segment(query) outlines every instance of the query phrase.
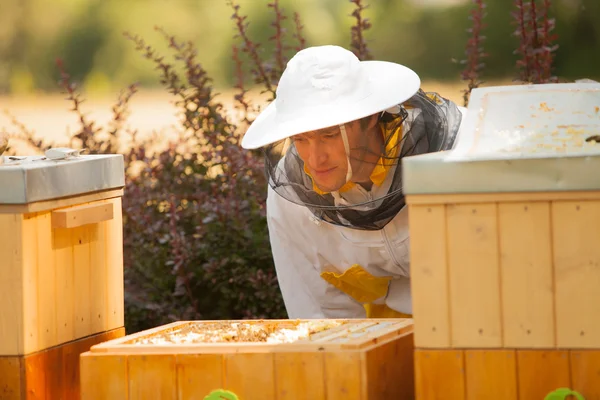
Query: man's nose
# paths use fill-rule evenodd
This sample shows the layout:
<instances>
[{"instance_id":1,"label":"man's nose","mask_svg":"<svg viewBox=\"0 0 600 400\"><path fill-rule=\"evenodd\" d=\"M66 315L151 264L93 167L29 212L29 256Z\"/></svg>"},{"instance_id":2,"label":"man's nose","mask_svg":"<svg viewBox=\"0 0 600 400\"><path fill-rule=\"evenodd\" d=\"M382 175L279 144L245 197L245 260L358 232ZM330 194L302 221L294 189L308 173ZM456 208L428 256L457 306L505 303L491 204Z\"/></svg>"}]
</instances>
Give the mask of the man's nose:
<instances>
[{"instance_id":1,"label":"man's nose","mask_svg":"<svg viewBox=\"0 0 600 400\"><path fill-rule=\"evenodd\" d=\"M327 154L321 143L317 140L311 140L309 146L309 156L310 162L313 166L317 166L322 164L327 161Z\"/></svg>"}]
</instances>

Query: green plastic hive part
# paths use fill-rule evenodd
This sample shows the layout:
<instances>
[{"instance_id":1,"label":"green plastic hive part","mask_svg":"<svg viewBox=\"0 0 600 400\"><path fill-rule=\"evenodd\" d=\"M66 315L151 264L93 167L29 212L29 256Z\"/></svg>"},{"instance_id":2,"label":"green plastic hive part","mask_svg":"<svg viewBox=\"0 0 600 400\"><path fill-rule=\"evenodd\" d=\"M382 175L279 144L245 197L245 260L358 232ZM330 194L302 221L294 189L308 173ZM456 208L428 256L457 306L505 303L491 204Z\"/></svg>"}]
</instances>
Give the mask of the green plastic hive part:
<instances>
[{"instance_id":1,"label":"green plastic hive part","mask_svg":"<svg viewBox=\"0 0 600 400\"><path fill-rule=\"evenodd\" d=\"M239 400L239 399L236 394L230 391L224 390L218 389L220 390L215 390L208 394L204 399L205 400Z\"/></svg>"},{"instance_id":2,"label":"green plastic hive part","mask_svg":"<svg viewBox=\"0 0 600 400\"><path fill-rule=\"evenodd\" d=\"M560 388L548 394L543 400L567 400L571 399L582 400L586 399L579 393L568 388Z\"/></svg>"}]
</instances>

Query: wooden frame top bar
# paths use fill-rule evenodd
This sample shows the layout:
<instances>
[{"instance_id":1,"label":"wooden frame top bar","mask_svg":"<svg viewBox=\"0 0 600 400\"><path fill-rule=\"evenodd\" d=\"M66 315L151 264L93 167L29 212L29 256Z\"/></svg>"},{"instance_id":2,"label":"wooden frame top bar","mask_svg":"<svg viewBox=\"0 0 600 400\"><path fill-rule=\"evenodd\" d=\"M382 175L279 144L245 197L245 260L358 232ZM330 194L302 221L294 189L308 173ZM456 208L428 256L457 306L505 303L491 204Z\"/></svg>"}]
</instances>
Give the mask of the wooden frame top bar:
<instances>
[{"instance_id":1,"label":"wooden frame top bar","mask_svg":"<svg viewBox=\"0 0 600 400\"><path fill-rule=\"evenodd\" d=\"M148 344L132 344L135 340L175 330L191 324L229 323L258 324L264 323L273 324L279 324L284 328L298 322L321 321L325 320L251 320L229 321L180 321L143 331L94 346L89 351L96 353L155 354L159 353L178 354L252 353L335 351L361 349L413 332L413 320L409 318L393 319L330 320L346 323L315 334L309 339L302 339L289 343L246 342L168 344L164 345Z\"/></svg>"}]
</instances>

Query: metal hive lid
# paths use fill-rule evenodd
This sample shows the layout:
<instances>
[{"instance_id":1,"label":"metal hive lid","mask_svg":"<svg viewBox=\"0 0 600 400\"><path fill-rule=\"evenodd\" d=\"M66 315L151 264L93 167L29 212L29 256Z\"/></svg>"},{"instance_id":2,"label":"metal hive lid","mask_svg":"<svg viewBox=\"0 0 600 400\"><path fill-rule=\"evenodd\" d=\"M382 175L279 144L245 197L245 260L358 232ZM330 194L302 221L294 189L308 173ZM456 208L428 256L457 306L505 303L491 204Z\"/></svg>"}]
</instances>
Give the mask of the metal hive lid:
<instances>
[{"instance_id":1,"label":"metal hive lid","mask_svg":"<svg viewBox=\"0 0 600 400\"><path fill-rule=\"evenodd\" d=\"M479 160L574 156L600 155L600 146L595 142L586 140L589 136L600 135L600 83L573 83L568 84L516 85L474 89L472 93L464 126L455 148L447 157L447 161L458 160Z\"/></svg>"},{"instance_id":2,"label":"metal hive lid","mask_svg":"<svg viewBox=\"0 0 600 400\"><path fill-rule=\"evenodd\" d=\"M406 194L458 193L526 191L600 190L600 177L593 171L600 171L600 144L590 138L600 134L600 82L584 83L501 86L474 89L472 93L466 117L454 149L446 152L407 157L403 160L404 190Z\"/></svg>"},{"instance_id":3,"label":"metal hive lid","mask_svg":"<svg viewBox=\"0 0 600 400\"><path fill-rule=\"evenodd\" d=\"M0 157L0 204L26 204L39 201L49 200L105 190L121 188L125 186L123 156L118 154L110 154L108 155L81 155L77 157L60 160L49 160L42 156L25 156L14 157L4 156Z\"/></svg>"}]
</instances>

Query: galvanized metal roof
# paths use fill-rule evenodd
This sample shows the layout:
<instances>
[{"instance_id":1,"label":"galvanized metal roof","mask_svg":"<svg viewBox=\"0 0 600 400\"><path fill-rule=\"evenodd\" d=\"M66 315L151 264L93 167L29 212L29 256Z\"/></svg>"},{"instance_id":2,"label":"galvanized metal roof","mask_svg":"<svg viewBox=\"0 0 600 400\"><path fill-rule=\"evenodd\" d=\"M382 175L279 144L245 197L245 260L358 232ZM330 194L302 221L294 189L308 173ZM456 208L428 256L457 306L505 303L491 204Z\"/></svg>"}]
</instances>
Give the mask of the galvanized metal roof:
<instances>
[{"instance_id":1,"label":"galvanized metal roof","mask_svg":"<svg viewBox=\"0 0 600 400\"><path fill-rule=\"evenodd\" d=\"M5 156L0 157L0 204L25 204L39 201L48 200L124 187L124 161L122 155L114 154L110 155L81 155L77 157L61 160L49 160L42 156L9 157Z\"/></svg>"},{"instance_id":2,"label":"galvanized metal roof","mask_svg":"<svg viewBox=\"0 0 600 400\"><path fill-rule=\"evenodd\" d=\"M452 151L408 157L403 160L404 193L410 194L530 191L600 190L600 83L570 83L565 84L521 85L480 88L473 90L467 112L458 141Z\"/></svg>"}]
</instances>

